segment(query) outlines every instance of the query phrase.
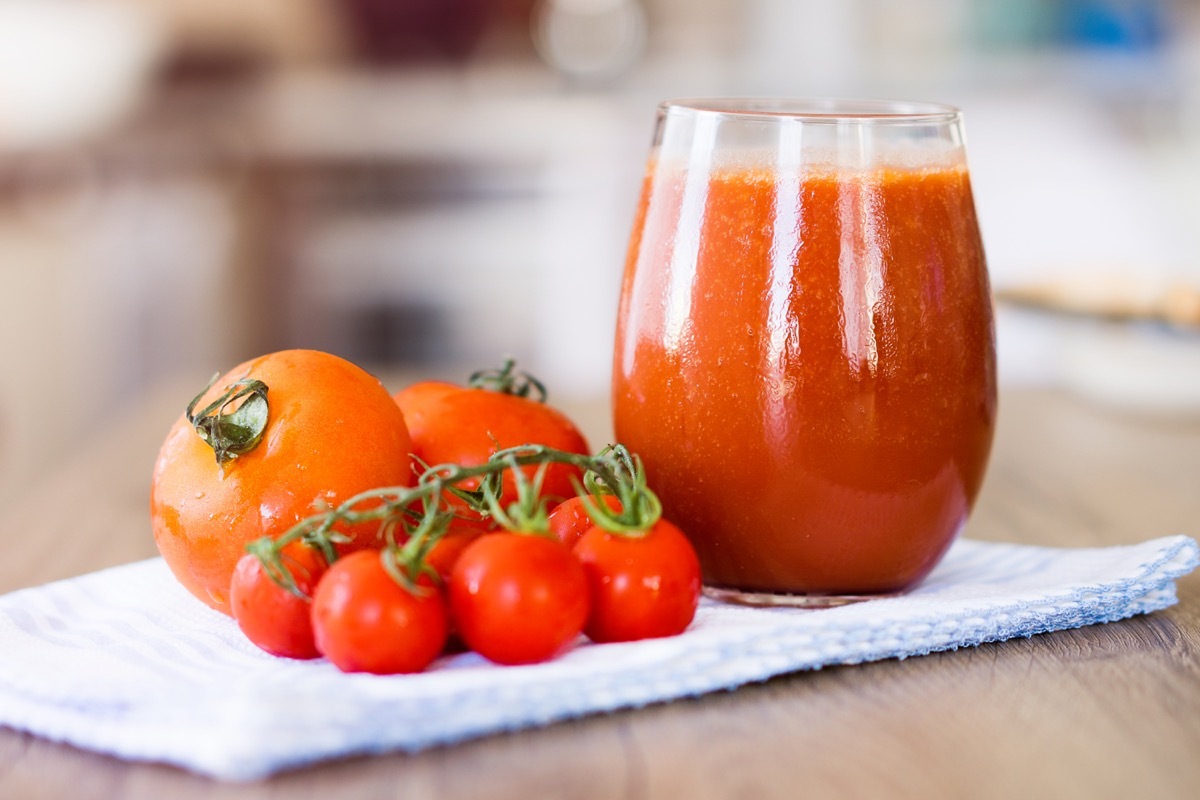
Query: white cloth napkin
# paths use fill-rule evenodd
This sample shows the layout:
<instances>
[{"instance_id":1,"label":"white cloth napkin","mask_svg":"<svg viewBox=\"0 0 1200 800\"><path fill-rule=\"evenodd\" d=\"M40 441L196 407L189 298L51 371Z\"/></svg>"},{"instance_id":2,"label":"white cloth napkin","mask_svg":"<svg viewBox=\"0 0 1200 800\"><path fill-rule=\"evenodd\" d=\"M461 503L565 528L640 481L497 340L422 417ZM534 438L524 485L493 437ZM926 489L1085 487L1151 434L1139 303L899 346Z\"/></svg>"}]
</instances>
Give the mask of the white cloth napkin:
<instances>
[{"instance_id":1,"label":"white cloth napkin","mask_svg":"<svg viewBox=\"0 0 1200 800\"><path fill-rule=\"evenodd\" d=\"M549 663L525 667L497 667L470 653L441 659L426 673L410 676L345 675L324 661L299 662L270 657L246 642L232 621L197 602L176 583L160 559L149 560L0 596L0 724L127 759L169 762L216 778L245 780L329 758L382 751L412 751L493 733L727 689L794 671L914 655L1116 620L1174 605L1176 580L1200 563L1200 549L1190 537L1174 536L1123 547L1064 549L958 541L936 571L918 588L904 596L824 610L758 609L704 602L692 627L683 636L637 643L598 645L581 642L567 654Z\"/></svg>"}]
</instances>

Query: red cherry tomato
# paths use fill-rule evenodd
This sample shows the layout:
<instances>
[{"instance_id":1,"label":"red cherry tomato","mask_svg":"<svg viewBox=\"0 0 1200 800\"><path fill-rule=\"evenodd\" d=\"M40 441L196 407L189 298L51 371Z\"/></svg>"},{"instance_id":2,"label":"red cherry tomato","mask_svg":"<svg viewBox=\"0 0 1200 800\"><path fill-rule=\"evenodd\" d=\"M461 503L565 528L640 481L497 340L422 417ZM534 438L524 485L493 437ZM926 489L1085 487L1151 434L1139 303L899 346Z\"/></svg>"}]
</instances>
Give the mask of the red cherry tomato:
<instances>
[{"instance_id":1,"label":"red cherry tomato","mask_svg":"<svg viewBox=\"0 0 1200 800\"><path fill-rule=\"evenodd\" d=\"M486 533L469 525L462 525L456 520L450 528L434 546L427 557L426 562L439 576L444 584L448 583L454 567L462 553L475 541Z\"/></svg>"},{"instance_id":2,"label":"red cherry tomato","mask_svg":"<svg viewBox=\"0 0 1200 800\"><path fill-rule=\"evenodd\" d=\"M380 552L360 551L336 561L319 584L312 605L312 622L317 648L342 671L382 674L422 672L442 651L447 641L448 620L444 598L431 579L423 577L418 581L417 592L410 591L396 582L382 564Z\"/></svg>"},{"instance_id":3,"label":"red cherry tomato","mask_svg":"<svg viewBox=\"0 0 1200 800\"><path fill-rule=\"evenodd\" d=\"M307 598L299 597L272 580L265 571L258 557L247 553L238 561L231 581L230 598L232 613L240 629L253 644L274 655L297 659L310 659L319 657L313 634L310 614L311 596L327 568L323 556L311 548L298 542L283 549L282 559L298 588Z\"/></svg>"},{"instance_id":4,"label":"red cherry tomato","mask_svg":"<svg viewBox=\"0 0 1200 800\"><path fill-rule=\"evenodd\" d=\"M611 533L599 527L592 528L576 544L573 552L587 575L592 610L584 632L595 642L629 641L674 635L686 629L694 617L701 591L701 576L698 558L691 544L678 528L665 520L660 520L643 536L637 538Z\"/></svg>"},{"instance_id":5,"label":"red cherry tomato","mask_svg":"<svg viewBox=\"0 0 1200 800\"><path fill-rule=\"evenodd\" d=\"M451 609L459 635L469 647L490 660L502 664L528 664L551 659L578 638L588 614L588 589L582 566L559 541L537 535L502 532L486 535L469 546L457 560L449 585Z\"/></svg>"},{"instance_id":6,"label":"red cherry tomato","mask_svg":"<svg viewBox=\"0 0 1200 800\"><path fill-rule=\"evenodd\" d=\"M549 514L548 523L550 531L568 548L573 548L580 538L595 525L586 510L583 498L576 496L561 503ZM618 514L623 506L615 495L589 495L590 499Z\"/></svg>"}]
</instances>

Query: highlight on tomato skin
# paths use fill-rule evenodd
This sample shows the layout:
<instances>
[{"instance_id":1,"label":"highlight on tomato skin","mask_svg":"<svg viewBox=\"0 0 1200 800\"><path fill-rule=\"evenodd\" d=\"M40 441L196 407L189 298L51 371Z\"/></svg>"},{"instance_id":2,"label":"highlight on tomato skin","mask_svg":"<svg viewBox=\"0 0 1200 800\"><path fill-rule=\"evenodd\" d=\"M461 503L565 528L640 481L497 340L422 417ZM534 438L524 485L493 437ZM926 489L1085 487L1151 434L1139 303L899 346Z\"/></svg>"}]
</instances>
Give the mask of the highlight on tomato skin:
<instances>
[{"instance_id":1,"label":"highlight on tomato skin","mask_svg":"<svg viewBox=\"0 0 1200 800\"><path fill-rule=\"evenodd\" d=\"M412 444L403 415L379 380L347 360L319 351L293 350L272 353L243 363L215 381L188 410L202 409L239 381L254 380L266 387L255 402L266 401L265 430L243 450L223 461L200 433L202 423L218 423L237 409L215 409L206 421L182 415L171 428L156 460L151 483L151 519L156 545L175 577L197 598L225 614L231 613L229 594L234 569L249 543L265 536L275 538L303 519L366 490L382 486L410 486L414 480L411 459ZM343 552L377 545L377 524L341 529L352 541L338 548Z\"/></svg>"}]
</instances>

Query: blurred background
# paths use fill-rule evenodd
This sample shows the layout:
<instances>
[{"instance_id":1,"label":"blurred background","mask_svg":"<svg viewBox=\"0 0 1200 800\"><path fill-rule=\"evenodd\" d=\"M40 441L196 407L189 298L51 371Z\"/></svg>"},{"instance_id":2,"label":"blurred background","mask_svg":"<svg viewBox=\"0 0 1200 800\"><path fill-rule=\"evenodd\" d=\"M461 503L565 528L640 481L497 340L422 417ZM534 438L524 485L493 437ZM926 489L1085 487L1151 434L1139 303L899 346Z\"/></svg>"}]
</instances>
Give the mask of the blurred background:
<instances>
[{"instance_id":1,"label":"blurred background","mask_svg":"<svg viewBox=\"0 0 1200 800\"><path fill-rule=\"evenodd\" d=\"M850 95L940 101L964 108L978 205L1000 310L1001 380L1007 385L1060 385L1105 402L1156 414L1200 414L1200 2L1184 0L113 0L0 0L0 502L15 495L161 386L200 388L212 373L268 350L299 346L332 350L384 375L405 372L457 377L512 352L560 397L604 398L620 271L657 101L692 95Z\"/></svg>"}]
</instances>

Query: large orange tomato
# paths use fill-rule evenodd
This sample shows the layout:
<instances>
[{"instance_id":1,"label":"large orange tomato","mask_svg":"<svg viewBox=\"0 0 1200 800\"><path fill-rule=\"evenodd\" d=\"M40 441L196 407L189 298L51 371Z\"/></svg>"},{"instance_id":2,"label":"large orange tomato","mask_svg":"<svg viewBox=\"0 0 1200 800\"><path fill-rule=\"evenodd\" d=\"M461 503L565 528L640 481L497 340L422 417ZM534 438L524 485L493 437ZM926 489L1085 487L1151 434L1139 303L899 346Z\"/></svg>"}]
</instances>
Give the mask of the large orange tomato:
<instances>
[{"instance_id":1,"label":"large orange tomato","mask_svg":"<svg viewBox=\"0 0 1200 800\"><path fill-rule=\"evenodd\" d=\"M231 577L247 543L263 536L278 537L300 520L374 487L411 485L414 479L410 458L411 442L404 418L390 394L376 378L344 359L318 351L292 350L271 354L246 362L218 379L174 426L165 440L154 469L151 497L152 524L157 547L174 574L186 588L211 607L230 614L229 593ZM372 523L342 529L353 541L342 548L345 552L375 545L379 525ZM188 417L197 416L230 386L239 383L246 395L193 424ZM211 428L215 421L223 427L214 434ZM254 403L238 416L238 407ZM201 431L218 445L210 446ZM224 449L224 464L217 460Z\"/></svg>"},{"instance_id":2,"label":"large orange tomato","mask_svg":"<svg viewBox=\"0 0 1200 800\"><path fill-rule=\"evenodd\" d=\"M515 394L483 388L464 388L440 382L427 381L415 384L397 393L395 399L409 424L415 455L429 466L448 463L472 466L483 464L499 450L526 444L538 444L573 453L588 454L588 444L576 425L560 411L537 400ZM551 507L575 494L573 481L583 478L580 470L570 465L555 463L546 470L542 490ZM501 501L505 506L516 499L515 481L506 473L503 482ZM534 467L524 467L523 472L532 479L538 470ZM478 481L468 481L468 489L478 485Z\"/></svg>"}]
</instances>

